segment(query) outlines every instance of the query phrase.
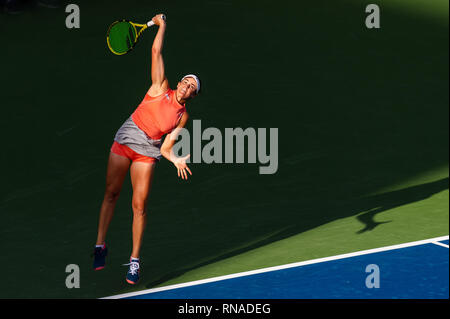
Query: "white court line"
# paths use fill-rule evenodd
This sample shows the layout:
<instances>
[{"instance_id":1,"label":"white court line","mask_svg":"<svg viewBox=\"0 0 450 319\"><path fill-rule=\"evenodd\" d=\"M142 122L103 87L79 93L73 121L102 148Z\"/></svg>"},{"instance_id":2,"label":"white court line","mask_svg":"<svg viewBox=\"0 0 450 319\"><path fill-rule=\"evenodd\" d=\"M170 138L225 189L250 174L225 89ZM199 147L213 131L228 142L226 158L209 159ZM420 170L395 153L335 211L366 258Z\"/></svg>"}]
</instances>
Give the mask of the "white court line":
<instances>
[{"instance_id":1,"label":"white court line","mask_svg":"<svg viewBox=\"0 0 450 319\"><path fill-rule=\"evenodd\" d=\"M449 245L444 244L439 242L433 242L431 243L437 245L447 248L449 248Z\"/></svg>"},{"instance_id":2,"label":"white court line","mask_svg":"<svg viewBox=\"0 0 450 319\"><path fill-rule=\"evenodd\" d=\"M134 292L122 294L101 298L99 299L118 299L153 293L180 288L197 285L219 281L262 273L291 268L330 261L347 258L369 254L398 249L409 247L438 242L444 240L449 240L449 235L445 236L401 244L383 247L334 256L287 264L279 266L271 267L238 273L195 281L155 288Z\"/></svg>"}]
</instances>

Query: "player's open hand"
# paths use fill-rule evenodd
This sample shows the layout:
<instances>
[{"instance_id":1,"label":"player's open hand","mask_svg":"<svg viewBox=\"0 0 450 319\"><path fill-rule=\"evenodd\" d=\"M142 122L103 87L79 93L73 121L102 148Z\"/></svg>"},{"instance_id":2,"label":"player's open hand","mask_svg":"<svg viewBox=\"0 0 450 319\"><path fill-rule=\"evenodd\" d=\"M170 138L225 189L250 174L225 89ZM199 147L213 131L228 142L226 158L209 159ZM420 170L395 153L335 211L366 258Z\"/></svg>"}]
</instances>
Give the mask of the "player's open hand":
<instances>
[{"instance_id":1,"label":"player's open hand","mask_svg":"<svg viewBox=\"0 0 450 319\"><path fill-rule=\"evenodd\" d=\"M184 157L178 158L174 161L174 165L175 165L178 171L178 177L180 177L187 180L188 178L188 176L187 171L191 176L192 174L192 173L186 164L186 160L190 157L190 154Z\"/></svg>"}]
</instances>

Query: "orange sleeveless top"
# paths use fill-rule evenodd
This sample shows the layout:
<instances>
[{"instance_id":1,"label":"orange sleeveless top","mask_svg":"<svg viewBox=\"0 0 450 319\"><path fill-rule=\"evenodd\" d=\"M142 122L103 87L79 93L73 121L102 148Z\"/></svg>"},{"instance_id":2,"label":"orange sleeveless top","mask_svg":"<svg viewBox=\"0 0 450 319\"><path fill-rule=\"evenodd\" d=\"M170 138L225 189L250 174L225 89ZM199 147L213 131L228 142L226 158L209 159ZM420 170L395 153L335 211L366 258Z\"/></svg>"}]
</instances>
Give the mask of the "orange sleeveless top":
<instances>
[{"instance_id":1,"label":"orange sleeveless top","mask_svg":"<svg viewBox=\"0 0 450 319\"><path fill-rule=\"evenodd\" d=\"M156 97L152 97L146 94L143 100L132 115L133 122L151 138L154 139L160 139L163 135L172 131L178 124L182 116L186 109L184 104L182 105L176 100L175 91L168 88L166 92Z\"/></svg>"}]
</instances>

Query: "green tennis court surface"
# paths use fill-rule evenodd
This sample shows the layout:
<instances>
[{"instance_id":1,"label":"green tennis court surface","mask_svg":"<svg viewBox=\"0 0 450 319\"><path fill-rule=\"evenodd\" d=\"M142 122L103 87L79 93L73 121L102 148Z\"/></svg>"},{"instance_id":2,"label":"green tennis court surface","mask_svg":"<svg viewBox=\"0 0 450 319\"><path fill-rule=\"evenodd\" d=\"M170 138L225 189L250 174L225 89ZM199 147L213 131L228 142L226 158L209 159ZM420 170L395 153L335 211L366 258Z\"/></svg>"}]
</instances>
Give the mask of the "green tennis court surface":
<instances>
[{"instance_id":1,"label":"green tennis court surface","mask_svg":"<svg viewBox=\"0 0 450 319\"><path fill-rule=\"evenodd\" d=\"M0 128L3 137L0 200L0 269L3 276L0 292L1 298L96 298L146 289L448 235L448 2L394 1L377 1L381 9L381 30L368 30L365 25L365 2L355 0L303 2L281 1L151 1L78 1L81 12L81 29L66 29L64 8L52 10L37 9L15 16L0 14L2 75ZM186 182L178 179L175 168L165 160L158 165L149 201L148 222L142 253L142 277L139 285L132 287L125 282L126 267L131 249L131 185L127 177L108 235L109 254L105 270L93 272L91 254L95 243L98 213L103 195L107 156L116 131L142 99L150 84L150 49L155 30L149 29L131 53L121 57L108 52L105 36L109 24L121 18L144 23L157 12L165 12L168 23L164 52L167 76L173 88L182 75L194 72L202 79L202 95L187 105L192 119L201 119L202 127L231 128L279 128L279 163L276 175L258 175L258 164L189 164L194 176ZM77 264L80 268L80 289L66 289L66 265Z\"/></svg>"}]
</instances>

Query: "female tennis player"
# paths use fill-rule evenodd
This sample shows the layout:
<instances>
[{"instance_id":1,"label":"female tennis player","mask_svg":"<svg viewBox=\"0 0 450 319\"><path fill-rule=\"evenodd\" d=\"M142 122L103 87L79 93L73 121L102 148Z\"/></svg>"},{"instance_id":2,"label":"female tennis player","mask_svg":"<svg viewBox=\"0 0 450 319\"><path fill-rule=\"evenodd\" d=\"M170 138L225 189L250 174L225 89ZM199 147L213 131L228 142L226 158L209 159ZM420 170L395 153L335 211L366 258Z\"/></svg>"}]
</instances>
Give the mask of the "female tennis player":
<instances>
[{"instance_id":1,"label":"female tennis player","mask_svg":"<svg viewBox=\"0 0 450 319\"><path fill-rule=\"evenodd\" d=\"M166 23L160 13L151 19L159 27L153 43L151 74L152 84L141 103L117 132L109 155L106 178L106 188L100 211L97 240L94 255L94 270L104 269L107 250L105 242L106 234L113 215L114 209L120 193L124 179L129 169L133 189L132 202L133 217L132 228L132 249L126 281L131 284L135 284L139 281L140 267L140 252L146 221L147 200L151 187L155 166L162 156L173 163L177 169L178 176L183 179L187 179L192 174L186 163L188 156L180 158L175 155L172 150L177 134L185 125L188 119L188 114L185 107L187 101L198 95L200 88L200 82L197 76L190 74L183 77L178 83L176 90L171 90L165 74L162 52ZM164 134L168 134L162 144L161 139Z\"/></svg>"}]
</instances>

